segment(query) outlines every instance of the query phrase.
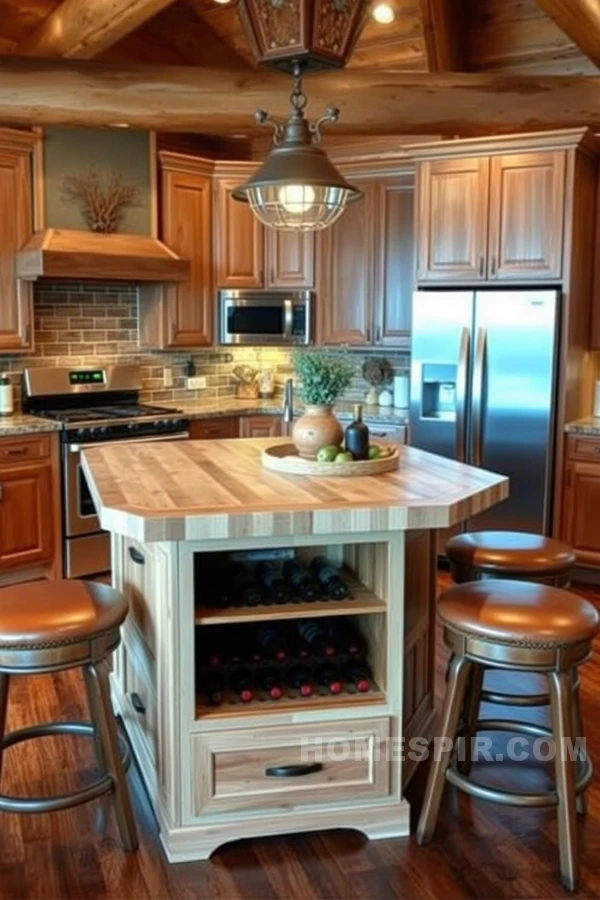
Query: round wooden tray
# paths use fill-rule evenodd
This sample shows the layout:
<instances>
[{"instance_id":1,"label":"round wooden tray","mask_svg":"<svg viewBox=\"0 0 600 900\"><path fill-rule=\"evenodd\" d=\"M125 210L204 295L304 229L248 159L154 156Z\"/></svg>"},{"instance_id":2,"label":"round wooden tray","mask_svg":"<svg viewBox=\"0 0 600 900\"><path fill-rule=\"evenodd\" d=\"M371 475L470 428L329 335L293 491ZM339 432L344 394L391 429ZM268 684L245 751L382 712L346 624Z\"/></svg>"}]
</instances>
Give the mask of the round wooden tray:
<instances>
[{"instance_id":1,"label":"round wooden tray","mask_svg":"<svg viewBox=\"0 0 600 900\"><path fill-rule=\"evenodd\" d=\"M296 447L291 443L283 444L279 443L266 448L262 451L262 464L269 469L290 474L326 477L343 477L372 476L396 470L399 466L400 457L399 448L394 445L392 454L380 459L339 463L303 459L298 454Z\"/></svg>"}]
</instances>

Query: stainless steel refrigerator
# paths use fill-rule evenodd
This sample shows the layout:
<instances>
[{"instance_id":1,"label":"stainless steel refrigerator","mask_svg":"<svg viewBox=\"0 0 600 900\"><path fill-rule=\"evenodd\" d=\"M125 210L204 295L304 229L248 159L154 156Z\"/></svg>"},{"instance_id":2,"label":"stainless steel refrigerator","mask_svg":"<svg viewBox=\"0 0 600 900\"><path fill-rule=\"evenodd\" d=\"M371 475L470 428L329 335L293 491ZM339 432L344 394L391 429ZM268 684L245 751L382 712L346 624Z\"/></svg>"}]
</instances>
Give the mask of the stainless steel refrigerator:
<instances>
[{"instance_id":1,"label":"stainless steel refrigerator","mask_svg":"<svg viewBox=\"0 0 600 900\"><path fill-rule=\"evenodd\" d=\"M413 322L410 411L410 442L413 446L509 476L510 498L467 523L468 529L515 530L548 533L550 526L554 412L556 396L556 366L560 313L560 291L559 290L417 291L413 297Z\"/></svg>"}]
</instances>

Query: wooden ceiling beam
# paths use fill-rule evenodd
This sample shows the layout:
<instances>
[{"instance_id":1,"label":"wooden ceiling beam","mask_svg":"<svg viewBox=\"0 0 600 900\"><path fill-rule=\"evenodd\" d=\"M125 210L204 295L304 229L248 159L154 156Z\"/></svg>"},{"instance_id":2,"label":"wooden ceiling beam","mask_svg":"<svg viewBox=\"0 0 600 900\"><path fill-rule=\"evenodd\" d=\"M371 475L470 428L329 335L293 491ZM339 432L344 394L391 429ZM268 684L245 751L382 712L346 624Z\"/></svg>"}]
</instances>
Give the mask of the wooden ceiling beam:
<instances>
[{"instance_id":1,"label":"wooden ceiling beam","mask_svg":"<svg viewBox=\"0 0 600 900\"><path fill-rule=\"evenodd\" d=\"M429 72L458 72L466 70L465 58L463 44L463 36L465 24L465 16L462 10L463 0L417 0L420 11Z\"/></svg>"},{"instance_id":2,"label":"wooden ceiling beam","mask_svg":"<svg viewBox=\"0 0 600 900\"><path fill-rule=\"evenodd\" d=\"M82 59L91 59L117 42L174 2L174 0L65 0L23 41L19 44L15 52L18 56L63 57Z\"/></svg>"},{"instance_id":3,"label":"wooden ceiling beam","mask_svg":"<svg viewBox=\"0 0 600 900\"><path fill-rule=\"evenodd\" d=\"M539 6L559 27L581 51L587 57L597 66L600 67L600 2L596 0L537 0Z\"/></svg>"},{"instance_id":4,"label":"wooden ceiling beam","mask_svg":"<svg viewBox=\"0 0 600 900\"><path fill-rule=\"evenodd\" d=\"M290 78L281 73L264 70L167 66L114 67L105 63L23 59L12 56L0 58L0 121L20 125L65 125L92 127L122 122L137 128L224 134L250 130L254 109L263 108L280 117L289 113ZM362 69L321 72L304 79L311 116L316 116L334 100L342 112L336 130L339 134L475 134L587 126L600 130L600 78L592 76L504 76L476 73L438 75Z\"/></svg>"}]
</instances>

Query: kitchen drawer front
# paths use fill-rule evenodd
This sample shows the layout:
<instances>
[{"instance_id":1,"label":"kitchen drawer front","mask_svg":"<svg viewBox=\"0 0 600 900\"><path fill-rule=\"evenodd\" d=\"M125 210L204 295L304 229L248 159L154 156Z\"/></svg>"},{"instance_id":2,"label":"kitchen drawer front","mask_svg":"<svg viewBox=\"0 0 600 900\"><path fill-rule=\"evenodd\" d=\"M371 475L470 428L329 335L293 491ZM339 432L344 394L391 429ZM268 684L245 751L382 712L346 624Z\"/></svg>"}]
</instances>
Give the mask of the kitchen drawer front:
<instances>
[{"instance_id":1,"label":"kitchen drawer front","mask_svg":"<svg viewBox=\"0 0 600 900\"><path fill-rule=\"evenodd\" d=\"M120 568L121 579L120 588L129 602L129 621L133 621L138 631L152 654L156 655L157 622L159 615L159 605L168 594L169 588L169 577L168 561L161 547L155 544L140 544L132 539L124 539L122 546L122 556Z\"/></svg>"},{"instance_id":2,"label":"kitchen drawer front","mask_svg":"<svg viewBox=\"0 0 600 900\"><path fill-rule=\"evenodd\" d=\"M313 724L242 729L228 732L197 734L192 737L192 750L194 781L193 815L296 807L384 797L390 793L389 763L386 758L385 746L380 743L389 737L389 719L379 718L329 724ZM317 764L319 769L302 774L295 773ZM284 767L280 775L266 773ZM308 740L308 751L303 750L303 740Z\"/></svg>"},{"instance_id":3,"label":"kitchen drawer front","mask_svg":"<svg viewBox=\"0 0 600 900\"><path fill-rule=\"evenodd\" d=\"M600 463L600 438L579 436L580 435L569 435L567 442L567 457L570 459L579 459L589 461L597 460Z\"/></svg>"},{"instance_id":4,"label":"kitchen drawer front","mask_svg":"<svg viewBox=\"0 0 600 900\"><path fill-rule=\"evenodd\" d=\"M13 438L0 438L0 465L7 464L13 465L18 463L41 459L45 459L50 457L51 449L51 435L35 435L26 437L21 436Z\"/></svg>"},{"instance_id":5,"label":"kitchen drawer front","mask_svg":"<svg viewBox=\"0 0 600 900\"><path fill-rule=\"evenodd\" d=\"M189 426L190 438L196 440L202 440L238 438L240 435L240 424L239 417L235 416L231 417L217 417L210 419L192 420Z\"/></svg>"},{"instance_id":6,"label":"kitchen drawer front","mask_svg":"<svg viewBox=\"0 0 600 900\"><path fill-rule=\"evenodd\" d=\"M123 645L123 674L122 687L126 700L126 708L122 711L127 728L136 730L143 740L153 765L156 769L158 737L157 696L156 691L154 661L148 657L143 644L133 639L130 632Z\"/></svg>"}]
</instances>

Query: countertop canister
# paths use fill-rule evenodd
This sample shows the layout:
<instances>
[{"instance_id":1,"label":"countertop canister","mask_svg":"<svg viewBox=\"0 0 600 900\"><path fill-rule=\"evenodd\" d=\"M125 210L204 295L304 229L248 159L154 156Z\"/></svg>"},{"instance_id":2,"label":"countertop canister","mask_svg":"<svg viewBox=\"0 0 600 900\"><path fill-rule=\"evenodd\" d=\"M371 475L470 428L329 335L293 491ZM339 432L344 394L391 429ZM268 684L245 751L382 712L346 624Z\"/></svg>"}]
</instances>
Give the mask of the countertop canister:
<instances>
[{"instance_id":1,"label":"countertop canister","mask_svg":"<svg viewBox=\"0 0 600 900\"><path fill-rule=\"evenodd\" d=\"M0 373L0 416L9 416L13 414L14 408L13 388L8 372Z\"/></svg>"}]
</instances>

